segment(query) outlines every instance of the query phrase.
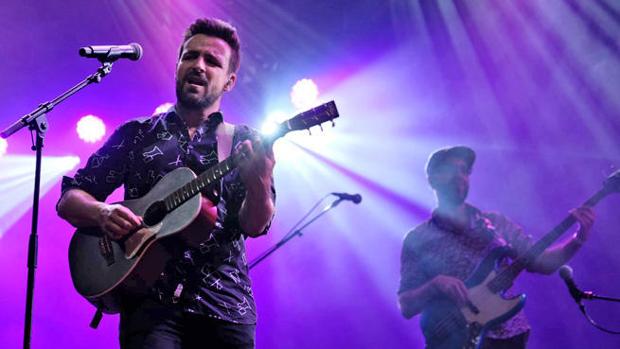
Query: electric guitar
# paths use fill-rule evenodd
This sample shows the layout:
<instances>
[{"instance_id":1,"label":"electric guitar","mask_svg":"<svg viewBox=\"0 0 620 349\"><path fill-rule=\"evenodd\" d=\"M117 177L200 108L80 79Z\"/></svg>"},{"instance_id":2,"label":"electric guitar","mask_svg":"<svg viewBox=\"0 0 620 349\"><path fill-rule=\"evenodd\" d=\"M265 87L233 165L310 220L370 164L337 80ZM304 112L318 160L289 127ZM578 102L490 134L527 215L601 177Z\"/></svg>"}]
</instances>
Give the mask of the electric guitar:
<instances>
[{"instance_id":1,"label":"electric guitar","mask_svg":"<svg viewBox=\"0 0 620 349\"><path fill-rule=\"evenodd\" d=\"M503 297L503 292L510 288L518 275L533 261L539 256L572 225L577 221L570 215L509 265L499 269L495 267L499 261L509 253L508 247L501 247L496 249L483 259L469 278L464 282L468 290L469 303L458 309L453 302L446 300L434 301L429 307L429 311L423 312L421 319L421 326L429 348L446 349L462 348L467 349L480 348L485 335L489 330L515 316L525 305L526 295L522 294L509 299ZM620 170L615 172L606 179L602 188L582 205L592 207L609 194L620 192Z\"/></svg>"},{"instance_id":2,"label":"electric guitar","mask_svg":"<svg viewBox=\"0 0 620 349\"><path fill-rule=\"evenodd\" d=\"M201 191L218 181L237 166L244 156L242 152L231 156L197 176L189 168L183 167L175 169L166 175L145 195L138 199L119 202L135 214L143 217L143 225L120 241L112 240L98 227L79 228L74 234L69 245L69 261L71 276L76 290L103 313L116 313L120 311L121 300L127 296L143 294L155 283L168 261L180 251L180 245L196 243L201 240L197 230L206 238L209 232L202 224L201 229L190 229L201 210ZM276 132L268 140L272 142L292 131L309 129L314 126L330 121L334 125L334 119L340 116L333 100L332 101L302 113L278 125Z\"/></svg>"}]
</instances>

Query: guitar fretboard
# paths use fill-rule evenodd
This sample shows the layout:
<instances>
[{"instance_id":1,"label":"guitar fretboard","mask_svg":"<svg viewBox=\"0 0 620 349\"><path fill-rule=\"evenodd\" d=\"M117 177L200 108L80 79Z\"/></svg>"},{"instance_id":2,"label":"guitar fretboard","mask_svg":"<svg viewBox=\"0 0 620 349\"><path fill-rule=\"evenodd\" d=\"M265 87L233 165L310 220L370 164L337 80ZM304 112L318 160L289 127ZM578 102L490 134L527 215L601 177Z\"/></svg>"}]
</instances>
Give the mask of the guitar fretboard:
<instances>
[{"instance_id":1,"label":"guitar fretboard","mask_svg":"<svg viewBox=\"0 0 620 349\"><path fill-rule=\"evenodd\" d=\"M222 178L236 167L242 156L241 154L236 154L229 157L216 165L205 171L194 179L167 196L164 200L164 203L167 211L170 212L178 207L191 198L199 193L203 190Z\"/></svg>"},{"instance_id":2,"label":"guitar fretboard","mask_svg":"<svg viewBox=\"0 0 620 349\"><path fill-rule=\"evenodd\" d=\"M535 260L555 241L571 226L577 221L572 215L569 215L551 231L538 241L521 256L517 258L514 262L505 268L492 280L488 284L489 289L495 293L508 289L513 283L517 276ZM583 206L593 207L609 193L604 187L586 201Z\"/></svg>"}]
</instances>

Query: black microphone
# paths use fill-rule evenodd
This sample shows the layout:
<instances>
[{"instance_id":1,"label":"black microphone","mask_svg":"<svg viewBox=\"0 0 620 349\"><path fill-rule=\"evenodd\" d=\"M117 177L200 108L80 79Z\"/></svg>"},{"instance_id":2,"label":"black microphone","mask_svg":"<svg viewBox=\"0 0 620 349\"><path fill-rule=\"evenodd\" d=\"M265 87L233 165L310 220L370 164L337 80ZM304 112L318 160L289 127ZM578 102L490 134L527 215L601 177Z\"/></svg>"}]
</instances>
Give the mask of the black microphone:
<instances>
[{"instance_id":1,"label":"black microphone","mask_svg":"<svg viewBox=\"0 0 620 349\"><path fill-rule=\"evenodd\" d=\"M362 196L359 194L354 194L342 193L332 192L331 195L337 196L339 199L344 200L352 201L353 203L358 204L362 201Z\"/></svg>"},{"instance_id":2,"label":"black microphone","mask_svg":"<svg viewBox=\"0 0 620 349\"><path fill-rule=\"evenodd\" d=\"M120 58L127 58L131 60L136 61L140 59L143 51L141 46L135 42L128 45L101 45L89 46L80 48L79 52L80 56L91 58L96 58L103 62L113 62Z\"/></svg>"},{"instance_id":3,"label":"black microphone","mask_svg":"<svg viewBox=\"0 0 620 349\"><path fill-rule=\"evenodd\" d=\"M573 271L571 267L567 265L560 266L559 273L560 277L563 279L571 295L578 304L580 304L583 298L587 298L584 292L579 289L576 285L573 278Z\"/></svg>"}]
</instances>

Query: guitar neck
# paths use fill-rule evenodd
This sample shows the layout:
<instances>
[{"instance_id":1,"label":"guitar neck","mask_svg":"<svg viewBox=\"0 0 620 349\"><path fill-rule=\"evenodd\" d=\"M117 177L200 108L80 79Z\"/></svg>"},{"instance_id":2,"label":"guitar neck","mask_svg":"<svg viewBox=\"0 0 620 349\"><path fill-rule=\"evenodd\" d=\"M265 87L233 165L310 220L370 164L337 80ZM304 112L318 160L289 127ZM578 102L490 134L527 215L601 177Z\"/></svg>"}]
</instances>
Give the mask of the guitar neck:
<instances>
[{"instance_id":1,"label":"guitar neck","mask_svg":"<svg viewBox=\"0 0 620 349\"><path fill-rule=\"evenodd\" d=\"M170 212L172 211L197 194L222 178L237 166L242 157L242 154L233 154L221 162L205 171L191 181L181 187L170 194L163 200L167 211Z\"/></svg>"},{"instance_id":2,"label":"guitar neck","mask_svg":"<svg viewBox=\"0 0 620 349\"><path fill-rule=\"evenodd\" d=\"M202 173L198 177L184 185L167 196L163 201L167 212L171 212L185 202L225 176L235 168L244 157L244 153L239 153L229 156L228 158ZM268 146L289 132L298 130L309 129L314 126L319 126L323 123L329 121L333 123L333 119L340 117L334 101L331 101L301 113L290 119L278 125L275 133L268 138L262 138L265 142L269 143Z\"/></svg>"},{"instance_id":3,"label":"guitar neck","mask_svg":"<svg viewBox=\"0 0 620 349\"><path fill-rule=\"evenodd\" d=\"M552 230L539 240L522 255L515 260L511 265L501 271L496 278L491 281L489 285L493 292L498 292L506 289L510 287L518 275L534 261L571 226L577 221L572 215L569 215ZM593 207L609 193L604 187L583 203L583 206Z\"/></svg>"}]
</instances>

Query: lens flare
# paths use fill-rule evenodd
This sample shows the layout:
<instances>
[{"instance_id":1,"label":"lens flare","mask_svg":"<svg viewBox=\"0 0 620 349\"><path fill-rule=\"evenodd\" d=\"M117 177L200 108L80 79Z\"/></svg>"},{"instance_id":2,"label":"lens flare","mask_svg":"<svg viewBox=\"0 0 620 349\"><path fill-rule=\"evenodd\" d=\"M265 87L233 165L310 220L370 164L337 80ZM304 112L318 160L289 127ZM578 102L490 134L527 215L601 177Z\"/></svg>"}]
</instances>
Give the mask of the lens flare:
<instances>
[{"instance_id":1,"label":"lens flare","mask_svg":"<svg viewBox=\"0 0 620 349\"><path fill-rule=\"evenodd\" d=\"M105 125L101 119L96 116L92 115L88 115L81 118L77 124L77 131L79 138L88 143L94 143L102 139L105 134L106 130Z\"/></svg>"}]
</instances>

